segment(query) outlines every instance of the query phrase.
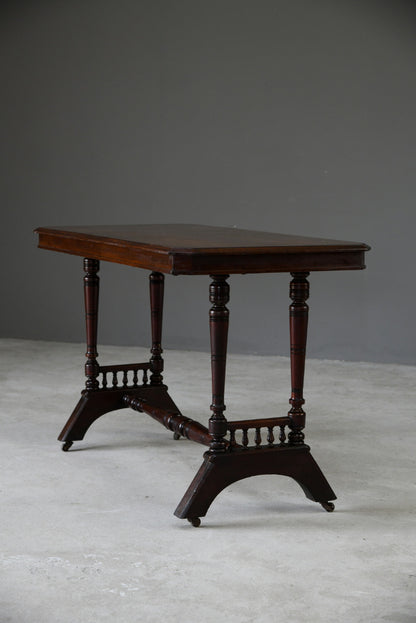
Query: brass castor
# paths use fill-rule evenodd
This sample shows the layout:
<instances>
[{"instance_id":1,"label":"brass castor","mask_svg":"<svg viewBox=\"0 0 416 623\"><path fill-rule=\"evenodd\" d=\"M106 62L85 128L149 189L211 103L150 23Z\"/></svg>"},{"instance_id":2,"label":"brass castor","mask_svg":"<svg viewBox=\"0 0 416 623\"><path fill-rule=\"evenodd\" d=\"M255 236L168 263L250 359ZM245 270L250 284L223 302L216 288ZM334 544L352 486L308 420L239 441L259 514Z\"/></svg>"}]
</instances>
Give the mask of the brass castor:
<instances>
[{"instance_id":1,"label":"brass castor","mask_svg":"<svg viewBox=\"0 0 416 623\"><path fill-rule=\"evenodd\" d=\"M195 517L193 518L187 518L187 520L191 523L193 527L199 527L201 523L201 521L199 517Z\"/></svg>"},{"instance_id":2,"label":"brass castor","mask_svg":"<svg viewBox=\"0 0 416 623\"><path fill-rule=\"evenodd\" d=\"M64 443L63 443L62 447L62 451L67 452L73 444L73 442L72 441L68 441Z\"/></svg>"},{"instance_id":3,"label":"brass castor","mask_svg":"<svg viewBox=\"0 0 416 623\"><path fill-rule=\"evenodd\" d=\"M335 507L334 503L330 502L322 502L321 504L324 509L328 512L333 512L335 508Z\"/></svg>"},{"instance_id":4,"label":"brass castor","mask_svg":"<svg viewBox=\"0 0 416 623\"><path fill-rule=\"evenodd\" d=\"M175 440L179 440L181 437L182 436L178 433L176 431L173 435L173 439Z\"/></svg>"}]
</instances>

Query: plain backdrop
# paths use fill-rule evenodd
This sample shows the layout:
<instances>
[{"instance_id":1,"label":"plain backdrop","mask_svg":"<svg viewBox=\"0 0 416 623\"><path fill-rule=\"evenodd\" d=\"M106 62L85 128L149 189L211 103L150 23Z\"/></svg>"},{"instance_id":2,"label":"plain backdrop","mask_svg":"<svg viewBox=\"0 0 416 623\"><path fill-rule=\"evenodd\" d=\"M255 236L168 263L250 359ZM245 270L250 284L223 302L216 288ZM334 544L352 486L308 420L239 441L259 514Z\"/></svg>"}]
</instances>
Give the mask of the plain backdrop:
<instances>
[{"instance_id":1,"label":"plain backdrop","mask_svg":"<svg viewBox=\"0 0 416 623\"><path fill-rule=\"evenodd\" d=\"M415 127L416 11L413 2L364 0L95 0L38 0L32 3L17 0L0 5L0 97L1 166L0 177L2 303L0 308L2 337L83 341L82 258L37 250L33 228L43 225L187 222L238 227L367 242L372 246L365 271L311 274L309 357L416 364L414 319L416 298L412 276L414 259L416 131ZM288 275L233 276L231 280L230 350L241 353L288 354ZM149 315L146 271L102 263L100 335L103 344L149 344ZM166 277L164 347L208 350L208 277Z\"/></svg>"}]
</instances>

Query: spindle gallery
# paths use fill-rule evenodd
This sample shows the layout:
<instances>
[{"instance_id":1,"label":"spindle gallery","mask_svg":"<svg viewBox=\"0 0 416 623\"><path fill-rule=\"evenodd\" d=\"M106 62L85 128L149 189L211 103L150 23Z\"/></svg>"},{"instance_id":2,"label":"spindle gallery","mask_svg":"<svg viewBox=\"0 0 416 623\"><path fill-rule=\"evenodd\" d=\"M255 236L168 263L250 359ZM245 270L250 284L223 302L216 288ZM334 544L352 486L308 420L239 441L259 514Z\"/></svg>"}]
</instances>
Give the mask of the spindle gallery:
<instances>
[{"instance_id":1,"label":"spindle gallery","mask_svg":"<svg viewBox=\"0 0 416 623\"><path fill-rule=\"evenodd\" d=\"M183 437L206 446L202 464L175 511L175 515L197 526L218 494L233 482L256 475L273 474L289 476L299 484L308 498L320 504L327 511L334 510L335 495L305 442L304 379L308 320L309 274L315 272L365 269L364 256L369 247L361 243L208 226L207 225L141 225L38 228L39 248L72 254L84 258L84 283L87 350L85 368L86 382L79 401L59 436L64 451L68 451L75 442L83 439L92 423L106 413L126 407L147 414L173 432L175 439ZM291 387L289 413L266 418L261 417L261 396L256 397L259 418L227 420L224 399L229 318L230 278L232 274L290 272L289 309ZM162 324L165 275L209 275L209 327L211 354L212 393L208 426L184 416L173 401L163 380ZM148 362L102 366L98 362L97 339L100 260L124 264L150 271L151 356Z\"/></svg>"}]
</instances>

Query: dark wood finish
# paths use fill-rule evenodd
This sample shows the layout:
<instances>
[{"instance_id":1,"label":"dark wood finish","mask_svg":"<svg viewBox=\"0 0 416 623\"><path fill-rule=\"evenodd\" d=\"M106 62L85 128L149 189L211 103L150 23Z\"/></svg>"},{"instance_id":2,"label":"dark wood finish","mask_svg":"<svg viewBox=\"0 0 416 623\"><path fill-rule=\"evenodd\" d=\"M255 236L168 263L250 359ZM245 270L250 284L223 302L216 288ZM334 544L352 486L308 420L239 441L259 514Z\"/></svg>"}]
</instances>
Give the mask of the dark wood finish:
<instances>
[{"instance_id":1,"label":"dark wood finish","mask_svg":"<svg viewBox=\"0 0 416 623\"><path fill-rule=\"evenodd\" d=\"M272 426L273 427L287 425L290 423L290 418L285 416L280 417L262 418L240 420L227 421L227 426L228 430L233 430L255 428L257 427L264 428Z\"/></svg>"},{"instance_id":2,"label":"dark wood finish","mask_svg":"<svg viewBox=\"0 0 416 623\"><path fill-rule=\"evenodd\" d=\"M84 293L85 309L87 350L86 354L87 360L85 365L86 385L86 389L96 389L98 385L97 377L99 373L99 366L97 360L98 355L97 348L98 305L99 293L99 278L97 274L100 266L99 261L92 259L84 258L84 269L85 273L84 282Z\"/></svg>"},{"instance_id":3,"label":"dark wood finish","mask_svg":"<svg viewBox=\"0 0 416 623\"><path fill-rule=\"evenodd\" d=\"M161 374L163 366L161 339L164 275L154 272L150 277L150 289L152 328L152 356L149 362L101 366L98 365L97 338L99 286L98 271L100 267L99 260L84 258L84 292L87 346L85 372L87 378L86 388L82 393L79 401L57 439L63 442L63 450L68 451L74 441L82 440L92 423L104 414L129 406L123 399L128 389L130 396L146 401L150 400L156 409L164 409L180 414L179 410L169 395ZM148 372L152 372L149 385ZM139 372L143 374L139 380Z\"/></svg>"},{"instance_id":4,"label":"dark wood finish","mask_svg":"<svg viewBox=\"0 0 416 623\"><path fill-rule=\"evenodd\" d=\"M212 281L210 285L209 298L212 305L209 313L211 356L212 394L212 401L211 405L212 415L209 421L209 431L212 437L210 452L224 452L226 448L224 437L227 431L227 421L224 415L225 406L224 401L227 345L229 318L229 311L226 305L229 300L229 286L226 280L229 275L211 275Z\"/></svg>"},{"instance_id":5,"label":"dark wood finish","mask_svg":"<svg viewBox=\"0 0 416 623\"><path fill-rule=\"evenodd\" d=\"M273 474L288 476L294 479L302 488L307 498L320 503L328 510L334 510L328 507L328 502L337 498L319 467L310 453L308 446L292 446L269 448L262 450L256 448L248 449L236 449L231 452L213 454L209 452L205 453L203 463L175 511L176 517L189 519L193 525L200 525L196 520L205 515L210 506L219 493L228 486L239 480L257 475Z\"/></svg>"},{"instance_id":6,"label":"dark wood finish","mask_svg":"<svg viewBox=\"0 0 416 623\"><path fill-rule=\"evenodd\" d=\"M84 279L87 339L86 387L79 402L60 435L64 450L68 450L74 441L82 439L92 423L104 413L128 407L147 414L164 425L175 434L208 446L203 463L175 512L178 517L186 518L196 527L215 498L225 487L241 479L262 474L275 474L289 476L299 483L307 497L322 504L324 509L331 512L335 495L304 442L305 419L303 389L308 318L309 272L315 270L364 269L364 254L370 248L362 243L195 225L133 225L116 226L41 228L37 230L40 248L86 256L84 264L86 274ZM227 306L229 296L228 275L235 273L258 273L262 272L290 272L293 278L290 287L290 309L291 407L287 416L229 421L224 417L224 399L229 312ZM212 389L211 415L208 428L180 413L163 383L162 332L164 273L179 274L211 274L210 299L212 306L209 313L210 323ZM99 366L97 358L98 279L99 259L149 269L152 342L150 361L143 363ZM286 428L290 431L287 439Z\"/></svg>"},{"instance_id":7,"label":"dark wood finish","mask_svg":"<svg viewBox=\"0 0 416 623\"><path fill-rule=\"evenodd\" d=\"M212 440L211 436L207 428L198 422L184 416L177 411L167 410L156 406L146 400L133 395L126 394L123 398L124 404L137 411L146 413L162 424L168 429L188 439L204 445L209 446Z\"/></svg>"},{"instance_id":8,"label":"dark wood finish","mask_svg":"<svg viewBox=\"0 0 416 623\"><path fill-rule=\"evenodd\" d=\"M65 444L64 450L68 450L74 441L79 441L84 439L86 433L92 424L100 417L115 410L123 409L129 406L123 401L127 391L131 395L144 400L158 408L172 412L181 413L176 405L168 394L166 386L157 386L153 387L148 384L137 386L102 388L94 390L85 390L81 393L81 397L75 408L57 439Z\"/></svg>"},{"instance_id":9,"label":"dark wood finish","mask_svg":"<svg viewBox=\"0 0 416 623\"><path fill-rule=\"evenodd\" d=\"M151 353L152 355L150 361L152 373L150 379L151 385L162 385L163 381L162 373L164 366L164 362L162 356L163 350L161 345L162 333L163 304L164 292L164 274L157 272L152 272L149 277L150 297L151 319L152 344Z\"/></svg>"},{"instance_id":10,"label":"dark wood finish","mask_svg":"<svg viewBox=\"0 0 416 623\"><path fill-rule=\"evenodd\" d=\"M249 448L249 432L255 431L254 438L255 447L260 448L266 439L268 447L275 447L275 439L274 429L278 427L280 430L279 438L280 446L284 445L286 440L285 427L291 423L290 417L277 417L275 418L261 418L248 420L230 421L227 422L227 428L230 433L230 439L231 449L238 445L244 448ZM236 435L237 431L241 432L241 444L237 444ZM262 429L267 429L267 433L262 435Z\"/></svg>"},{"instance_id":11,"label":"dark wood finish","mask_svg":"<svg viewBox=\"0 0 416 623\"><path fill-rule=\"evenodd\" d=\"M123 389L130 385L134 388L140 385L147 385L148 381L148 372L151 366L150 362L146 362L142 363L139 363L99 366L99 372L102 376L101 381L101 387L105 389L111 384L112 387L119 387L120 380L122 380ZM142 376L141 383L139 383L139 371L142 372ZM119 378L121 373L122 379ZM98 382L100 383L100 379L98 378Z\"/></svg>"},{"instance_id":12,"label":"dark wood finish","mask_svg":"<svg viewBox=\"0 0 416 623\"><path fill-rule=\"evenodd\" d=\"M292 385L290 402L291 408L289 412L290 422L289 426L291 430L289 434L289 442L293 445L302 444L304 439L305 413L302 407L304 403L303 391L308 321L308 316L309 308L306 302L309 296L309 284L307 280L309 273L292 273L293 278L290 285L290 298L293 299L289 309L290 327L290 351L291 373L291 385Z\"/></svg>"},{"instance_id":13,"label":"dark wood finish","mask_svg":"<svg viewBox=\"0 0 416 623\"><path fill-rule=\"evenodd\" d=\"M162 225L139 225L63 227L41 227L36 230L39 236L39 247L143 268L164 273L179 274L216 274L282 272L298 272L316 270L344 270L365 268L364 253L369 249L368 245L360 243L229 228L195 225L166 224Z\"/></svg>"}]
</instances>

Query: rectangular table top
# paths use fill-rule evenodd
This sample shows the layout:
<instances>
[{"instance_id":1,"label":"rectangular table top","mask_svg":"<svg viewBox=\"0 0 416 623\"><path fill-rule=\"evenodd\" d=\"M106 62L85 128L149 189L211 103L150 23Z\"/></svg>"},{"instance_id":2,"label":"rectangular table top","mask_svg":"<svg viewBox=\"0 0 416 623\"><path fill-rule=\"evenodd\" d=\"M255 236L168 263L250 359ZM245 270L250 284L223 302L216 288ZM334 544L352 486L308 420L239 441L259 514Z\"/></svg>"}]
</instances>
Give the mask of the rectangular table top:
<instances>
[{"instance_id":1,"label":"rectangular table top","mask_svg":"<svg viewBox=\"0 0 416 623\"><path fill-rule=\"evenodd\" d=\"M233 228L186 224L126 225L55 227L40 227L35 230L39 237L39 248L68 253L88 258L109 261L171 274L216 274L286 272L361 269L365 268L364 253L370 249L368 245L361 243L256 231Z\"/></svg>"}]
</instances>

